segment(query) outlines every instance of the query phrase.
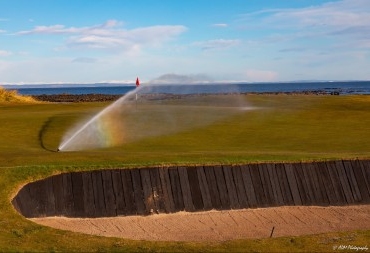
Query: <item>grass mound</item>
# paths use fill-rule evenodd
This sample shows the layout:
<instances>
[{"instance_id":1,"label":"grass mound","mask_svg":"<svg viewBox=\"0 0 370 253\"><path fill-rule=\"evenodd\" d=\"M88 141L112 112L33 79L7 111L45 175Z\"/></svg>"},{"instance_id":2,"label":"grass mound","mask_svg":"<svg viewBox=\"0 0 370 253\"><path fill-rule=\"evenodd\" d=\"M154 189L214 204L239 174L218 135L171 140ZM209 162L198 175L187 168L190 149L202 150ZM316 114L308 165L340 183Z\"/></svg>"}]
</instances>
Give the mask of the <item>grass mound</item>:
<instances>
[{"instance_id":1,"label":"grass mound","mask_svg":"<svg viewBox=\"0 0 370 253\"><path fill-rule=\"evenodd\" d=\"M7 90L0 86L0 103L5 103L3 102L10 103L38 103L38 101L32 97L31 96L27 96L19 95L16 90Z\"/></svg>"}]
</instances>

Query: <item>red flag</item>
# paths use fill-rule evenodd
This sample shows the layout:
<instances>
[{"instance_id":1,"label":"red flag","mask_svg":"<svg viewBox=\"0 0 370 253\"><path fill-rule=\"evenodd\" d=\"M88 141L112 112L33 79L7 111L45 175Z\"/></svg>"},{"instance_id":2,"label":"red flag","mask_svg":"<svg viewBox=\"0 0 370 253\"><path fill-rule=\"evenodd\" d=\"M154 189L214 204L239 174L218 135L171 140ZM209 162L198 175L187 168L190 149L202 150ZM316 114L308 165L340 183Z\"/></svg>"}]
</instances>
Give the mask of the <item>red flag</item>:
<instances>
[{"instance_id":1,"label":"red flag","mask_svg":"<svg viewBox=\"0 0 370 253\"><path fill-rule=\"evenodd\" d=\"M137 88L140 84L139 78L137 76L136 82L136 86Z\"/></svg>"}]
</instances>

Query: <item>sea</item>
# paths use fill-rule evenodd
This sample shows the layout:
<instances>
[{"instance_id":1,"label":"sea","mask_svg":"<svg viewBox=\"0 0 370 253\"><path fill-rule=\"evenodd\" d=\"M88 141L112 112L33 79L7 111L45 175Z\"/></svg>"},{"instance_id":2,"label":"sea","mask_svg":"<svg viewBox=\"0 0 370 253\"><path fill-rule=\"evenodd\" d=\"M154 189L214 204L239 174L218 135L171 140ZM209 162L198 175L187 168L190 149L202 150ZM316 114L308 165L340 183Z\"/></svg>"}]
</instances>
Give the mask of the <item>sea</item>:
<instances>
[{"instance_id":1,"label":"sea","mask_svg":"<svg viewBox=\"0 0 370 253\"><path fill-rule=\"evenodd\" d=\"M317 92L340 95L359 94L370 94L370 81L342 81L308 82L304 82L254 83L245 83L189 84L160 85L142 84L142 86L146 86L141 93L172 93L177 94L220 93L265 93L300 92ZM84 94L94 94L123 95L136 88L135 85L100 84L82 85L77 84L57 85L24 85L3 86L7 89L17 90L18 93L24 95L48 95L69 94L73 95Z\"/></svg>"}]
</instances>

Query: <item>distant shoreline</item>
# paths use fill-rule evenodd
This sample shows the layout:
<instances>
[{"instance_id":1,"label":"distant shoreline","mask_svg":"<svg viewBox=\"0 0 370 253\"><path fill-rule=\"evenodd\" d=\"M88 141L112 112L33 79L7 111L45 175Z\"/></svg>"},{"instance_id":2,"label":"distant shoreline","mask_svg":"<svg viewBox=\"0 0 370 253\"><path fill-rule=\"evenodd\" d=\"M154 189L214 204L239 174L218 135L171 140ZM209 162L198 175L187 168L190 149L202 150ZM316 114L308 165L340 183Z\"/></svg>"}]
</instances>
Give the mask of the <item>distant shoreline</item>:
<instances>
[{"instance_id":1,"label":"distant shoreline","mask_svg":"<svg viewBox=\"0 0 370 253\"><path fill-rule=\"evenodd\" d=\"M45 94L41 95L33 95L31 96L39 101L52 102L76 103L83 102L107 102L114 101L118 99L123 96L122 94L118 95L104 94ZM243 92L237 94L254 95L308 95L340 95L340 92L324 91L319 90L317 91L313 91L291 92ZM180 97L190 96L209 95L213 95L209 93L207 94L173 94L167 93L165 94L141 94L140 96L150 100L151 99L176 99ZM225 94L219 94L222 95L230 95L235 93L227 93Z\"/></svg>"}]
</instances>

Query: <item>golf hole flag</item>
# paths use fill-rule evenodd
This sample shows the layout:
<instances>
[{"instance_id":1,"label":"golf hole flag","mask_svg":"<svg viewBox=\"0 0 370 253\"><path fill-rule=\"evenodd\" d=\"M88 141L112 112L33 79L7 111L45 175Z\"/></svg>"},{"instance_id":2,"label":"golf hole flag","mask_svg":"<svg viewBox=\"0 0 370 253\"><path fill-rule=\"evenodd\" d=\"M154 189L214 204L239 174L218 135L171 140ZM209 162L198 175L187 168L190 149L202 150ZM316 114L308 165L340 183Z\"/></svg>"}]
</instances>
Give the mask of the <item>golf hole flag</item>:
<instances>
[{"instance_id":1,"label":"golf hole flag","mask_svg":"<svg viewBox=\"0 0 370 253\"><path fill-rule=\"evenodd\" d=\"M136 86L137 88L140 84L139 78L137 76L136 82Z\"/></svg>"}]
</instances>

